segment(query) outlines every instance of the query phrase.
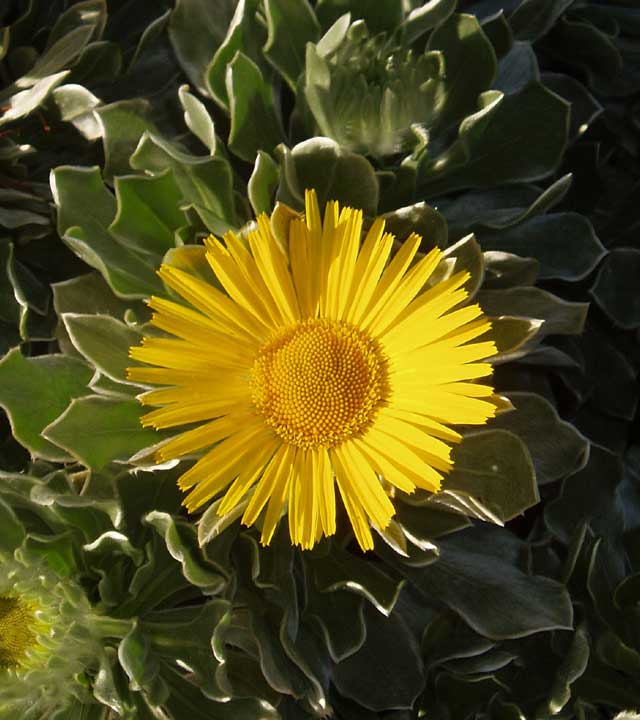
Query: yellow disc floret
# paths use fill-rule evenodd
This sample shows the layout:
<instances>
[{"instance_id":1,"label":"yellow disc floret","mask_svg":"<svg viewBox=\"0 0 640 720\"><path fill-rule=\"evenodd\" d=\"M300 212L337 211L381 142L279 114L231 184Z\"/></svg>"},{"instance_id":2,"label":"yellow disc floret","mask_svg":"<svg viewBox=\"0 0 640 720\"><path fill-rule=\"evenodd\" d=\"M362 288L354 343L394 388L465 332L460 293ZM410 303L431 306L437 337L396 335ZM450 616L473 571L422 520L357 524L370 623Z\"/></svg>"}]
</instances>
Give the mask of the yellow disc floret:
<instances>
[{"instance_id":1,"label":"yellow disc floret","mask_svg":"<svg viewBox=\"0 0 640 720\"><path fill-rule=\"evenodd\" d=\"M28 650L36 644L36 636L35 627L38 623L36 613L37 607L32 603L11 595L1 595L0 600L0 669L20 667L23 663Z\"/></svg>"},{"instance_id":2,"label":"yellow disc floret","mask_svg":"<svg viewBox=\"0 0 640 720\"><path fill-rule=\"evenodd\" d=\"M312 318L285 328L261 347L252 369L253 401L267 422L284 441L301 448L334 447L347 439L359 436L372 422L377 411L388 395L388 375L387 362L378 343L361 330L345 322Z\"/></svg>"}]
</instances>

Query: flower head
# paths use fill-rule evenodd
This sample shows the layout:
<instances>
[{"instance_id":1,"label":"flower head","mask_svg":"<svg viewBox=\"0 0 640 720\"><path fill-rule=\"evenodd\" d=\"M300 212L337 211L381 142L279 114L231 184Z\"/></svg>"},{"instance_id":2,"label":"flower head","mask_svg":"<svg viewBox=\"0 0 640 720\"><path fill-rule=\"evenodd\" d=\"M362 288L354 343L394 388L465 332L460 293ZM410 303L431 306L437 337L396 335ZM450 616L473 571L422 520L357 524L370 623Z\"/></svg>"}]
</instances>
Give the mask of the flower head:
<instances>
[{"instance_id":1,"label":"flower head","mask_svg":"<svg viewBox=\"0 0 640 720\"><path fill-rule=\"evenodd\" d=\"M143 425L161 429L193 424L157 450L158 462L209 449L178 481L182 489L190 491L184 502L191 512L224 491L217 512L225 515L244 501L243 523L253 525L263 513L261 542L268 545L284 508L288 511L291 541L307 549L336 530L336 486L362 549L373 548L371 528L386 529L395 511L390 495L397 490L411 494L417 487L435 493L451 464L451 445L462 438L450 425L485 423L495 412L492 386L474 381L491 375L491 365L481 361L497 352L493 341L475 341L491 329L477 304L460 307L468 296L464 286L470 275L464 271L438 282L429 282L443 255L437 248L417 260L421 237L411 234L392 257L393 238L381 217L375 220L363 239L363 212L328 202L322 219L314 191L306 192L306 215L291 220L285 247L279 242L265 214L245 239L229 231L222 242L211 236L206 242L206 260L222 288L176 267L163 265L159 275L189 306L154 296L149 302L155 313L152 322L169 336L145 338L142 347L132 347L130 356L151 366L129 368L131 380L167 386L141 395L142 403L159 407L143 416Z\"/></svg>"},{"instance_id":2,"label":"flower head","mask_svg":"<svg viewBox=\"0 0 640 720\"><path fill-rule=\"evenodd\" d=\"M28 567L14 560L3 560L0 564L0 716L28 718L49 716L49 712L64 706L74 695L83 696L84 689L78 678L101 650L88 628L90 608L83 591L71 581L59 578L45 566Z\"/></svg>"},{"instance_id":3,"label":"flower head","mask_svg":"<svg viewBox=\"0 0 640 720\"><path fill-rule=\"evenodd\" d=\"M370 36L363 21L355 21L338 45L325 50L322 43L307 46L304 85L304 95L319 132L333 139L353 151L382 157L407 151L420 140L425 141L438 116L444 97L444 63L440 52L428 51L417 54L398 45L396 40L383 34Z\"/></svg>"}]
</instances>

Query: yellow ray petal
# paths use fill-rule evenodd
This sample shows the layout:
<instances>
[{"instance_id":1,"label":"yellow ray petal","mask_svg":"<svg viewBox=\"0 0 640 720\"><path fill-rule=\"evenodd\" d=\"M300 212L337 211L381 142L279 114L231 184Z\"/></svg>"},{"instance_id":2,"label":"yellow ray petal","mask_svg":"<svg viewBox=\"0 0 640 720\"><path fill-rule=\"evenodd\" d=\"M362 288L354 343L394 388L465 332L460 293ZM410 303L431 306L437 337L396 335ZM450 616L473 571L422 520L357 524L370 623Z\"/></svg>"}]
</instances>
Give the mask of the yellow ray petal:
<instances>
[{"instance_id":1,"label":"yellow ray petal","mask_svg":"<svg viewBox=\"0 0 640 720\"><path fill-rule=\"evenodd\" d=\"M242 413L233 413L216 419L180 434L173 438L161 447L156 453L159 462L167 461L209 446L226 438L252 419L248 412Z\"/></svg>"},{"instance_id":2,"label":"yellow ray petal","mask_svg":"<svg viewBox=\"0 0 640 720\"><path fill-rule=\"evenodd\" d=\"M318 299L317 286L317 274L311 265L308 238L305 225L303 220L296 218L291 221L289 228L289 251L291 270L302 318L315 317Z\"/></svg>"},{"instance_id":3,"label":"yellow ray petal","mask_svg":"<svg viewBox=\"0 0 640 720\"><path fill-rule=\"evenodd\" d=\"M239 348L234 348L233 344L222 343L214 349L210 349L205 353L203 349L185 341L166 338L143 338L143 346L135 346L131 348L129 354L131 358L150 364L168 368L198 371L203 371L228 367L236 368L244 366L247 370L251 367L254 358Z\"/></svg>"},{"instance_id":4,"label":"yellow ray petal","mask_svg":"<svg viewBox=\"0 0 640 720\"><path fill-rule=\"evenodd\" d=\"M450 446L411 424L390 415L383 408L376 421L376 429L389 436L412 447L414 450L418 449L428 454L427 463L436 469L445 472L449 471L452 465L451 458L451 450Z\"/></svg>"},{"instance_id":5,"label":"yellow ray petal","mask_svg":"<svg viewBox=\"0 0 640 720\"><path fill-rule=\"evenodd\" d=\"M205 245L207 249L206 258L213 271L230 297L242 308L256 318L261 323L267 327L272 328L282 322L282 316L278 313L275 318L270 315L265 299L269 294L260 293L259 288L255 287L256 282L247 278L241 267L230 253L217 238L212 235L205 240Z\"/></svg>"},{"instance_id":6,"label":"yellow ray petal","mask_svg":"<svg viewBox=\"0 0 640 720\"><path fill-rule=\"evenodd\" d=\"M274 436L270 442L264 443L260 448L257 454L248 458L240 473L228 489L217 511L218 515L223 515L233 510L263 473L265 466L269 462L275 451L282 443Z\"/></svg>"},{"instance_id":7,"label":"yellow ray petal","mask_svg":"<svg viewBox=\"0 0 640 720\"><path fill-rule=\"evenodd\" d=\"M376 473L382 476L390 483L401 490L410 494L415 491L415 485L408 477L391 464L392 463L374 448L363 440L358 438L352 441L358 449L367 460Z\"/></svg>"},{"instance_id":8,"label":"yellow ray petal","mask_svg":"<svg viewBox=\"0 0 640 720\"><path fill-rule=\"evenodd\" d=\"M288 322L294 322L300 319L300 311L292 278L283 252L272 234L268 216L263 214L257 218L258 230L249 233L249 244L258 269L263 280L284 319Z\"/></svg>"},{"instance_id":9,"label":"yellow ray petal","mask_svg":"<svg viewBox=\"0 0 640 720\"><path fill-rule=\"evenodd\" d=\"M343 484L353 492L366 513L378 527L385 528L395 513L393 505L386 494L377 476L363 455L351 442L348 441L330 451L335 466L337 460L347 478L343 477Z\"/></svg>"},{"instance_id":10,"label":"yellow ray petal","mask_svg":"<svg viewBox=\"0 0 640 720\"><path fill-rule=\"evenodd\" d=\"M354 277L347 305L345 320L360 325L364 311L369 304L374 293L383 270L393 246L394 236L388 232L383 234L385 223L382 218L378 218L373 224L368 233L359 255L354 272Z\"/></svg>"},{"instance_id":11,"label":"yellow ray petal","mask_svg":"<svg viewBox=\"0 0 640 720\"><path fill-rule=\"evenodd\" d=\"M353 282L355 268L361 236L363 216L361 210L353 210L345 215L344 230L338 234L338 239L336 243L335 258L332 262L329 271L327 285L327 300L329 317L337 319L343 319L346 311L347 302Z\"/></svg>"},{"instance_id":12,"label":"yellow ray petal","mask_svg":"<svg viewBox=\"0 0 640 720\"><path fill-rule=\"evenodd\" d=\"M318 247L312 247L314 262L312 267L316 267L319 277L319 316L324 317L329 317L328 279L331 266L335 259L337 253L336 249L340 239L339 235L344 231L344 223L340 226L339 219L339 205L332 200L326 203L321 236L317 239Z\"/></svg>"},{"instance_id":13,"label":"yellow ray petal","mask_svg":"<svg viewBox=\"0 0 640 720\"><path fill-rule=\"evenodd\" d=\"M197 402L172 405L159 408L146 414L141 417L141 423L143 427L153 427L157 429L165 429L222 416L239 409L239 402L235 399L224 398L220 399L208 399Z\"/></svg>"},{"instance_id":14,"label":"yellow ray petal","mask_svg":"<svg viewBox=\"0 0 640 720\"><path fill-rule=\"evenodd\" d=\"M270 542L274 532L283 511L289 491L293 466L295 461L295 449L290 446L286 446L284 461L279 473L275 476L274 481L271 487L267 508L264 519L261 536L261 544L267 546Z\"/></svg>"},{"instance_id":15,"label":"yellow ray petal","mask_svg":"<svg viewBox=\"0 0 640 720\"><path fill-rule=\"evenodd\" d=\"M262 279L259 273L258 267L248 248L248 243L242 240L233 232L230 231L225 234L223 238L230 253L236 262L240 271L248 285L255 288L256 294L265 308L271 320L272 325L282 321L282 316L266 285Z\"/></svg>"},{"instance_id":16,"label":"yellow ray petal","mask_svg":"<svg viewBox=\"0 0 640 720\"><path fill-rule=\"evenodd\" d=\"M448 442L457 443L462 440L462 436L454 430L432 419L420 414L401 409L393 405L389 405L384 409L388 415L423 428L432 435Z\"/></svg>"},{"instance_id":17,"label":"yellow ray petal","mask_svg":"<svg viewBox=\"0 0 640 720\"><path fill-rule=\"evenodd\" d=\"M242 518L242 523L249 526L254 524L272 492L273 488L284 473L289 472L287 463L293 457L290 453L290 446L281 443L276 449L272 457L266 467L252 495Z\"/></svg>"},{"instance_id":18,"label":"yellow ray petal","mask_svg":"<svg viewBox=\"0 0 640 720\"><path fill-rule=\"evenodd\" d=\"M345 471L338 466L334 466L336 471L336 482L345 508L359 545L363 551L372 550L374 547L373 539L368 521L365 512L356 495L352 489Z\"/></svg>"},{"instance_id":19,"label":"yellow ray petal","mask_svg":"<svg viewBox=\"0 0 640 720\"><path fill-rule=\"evenodd\" d=\"M317 481L314 486L316 493L316 503L319 509L320 519L323 531L326 536L334 535L336 528L336 513L334 479L331 463L328 452L325 448L318 448L315 450L311 451L312 465L312 472Z\"/></svg>"},{"instance_id":20,"label":"yellow ray petal","mask_svg":"<svg viewBox=\"0 0 640 720\"><path fill-rule=\"evenodd\" d=\"M407 464L398 460L396 455L387 448L394 446L388 444L382 447L371 441L367 435L361 440L363 451L371 457L373 462L387 481L405 492L412 493L416 487L432 492L437 492L440 488L443 475L423 461L411 450L411 454L414 459L414 469ZM409 489L405 489L408 485Z\"/></svg>"},{"instance_id":21,"label":"yellow ray petal","mask_svg":"<svg viewBox=\"0 0 640 720\"><path fill-rule=\"evenodd\" d=\"M461 272L438 284L418 296L402 311L386 329L383 335L385 345L393 352L413 349L429 341L432 324L446 313L468 297L467 291L460 287L469 279L469 273ZM468 312L468 322L480 314L474 310ZM459 321L454 327L463 324Z\"/></svg>"},{"instance_id":22,"label":"yellow ray petal","mask_svg":"<svg viewBox=\"0 0 640 720\"><path fill-rule=\"evenodd\" d=\"M317 531L318 517L318 508L314 502L314 480L312 472L310 454L307 450L299 449L296 454L290 481L290 494L288 511L290 536L293 544L298 545L307 550L313 546Z\"/></svg>"},{"instance_id":23,"label":"yellow ray petal","mask_svg":"<svg viewBox=\"0 0 640 720\"><path fill-rule=\"evenodd\" d=\"M493 372L493 367L487 363L473 363L465 364L459 363L432 365L426 362L422 368L417 364L403 372L395 374L393 378L393 390L398 393L424 390L450 383L490 376Z\"/></svg>"},{"instance_id":24,"label":"yellow ray petal","mask_svg":"<svg viewBox=\"0 0 640 720\"><path fill-rule=\"evenodd\" d=\"M483 424L495 414L495 406L486 401L457 394L450 390L456 385L452 383L447 391L441 387L433 387L419 392L415 390L409 393L395 393L389 404L406 410L423 414L447 425Z\"/></svg>"},{"instance_id":25,"label":"yellow ray petal","mask_svg":"<svg viewBox=\"0 0 640 720\"><path fill-rule=\"evenodd\" d=\"M413 267L407 272L394 292L379 310L377 317L372 318L369 328L370 332L376 335L381 335L388 327L392 325L401 312L406 309L420 291L439 263L443 253L438 248L434 248Z\"/></svg>"},{"instance_id":26,"label":"yellow ray petal","mask_svg":"<svg viewBox=\"0 0 640 720\"><path fill-rule=\"evenodd\" d=\"M248 312L211 285L196 277L172 267L162 265L158 273L165 283L195 307L217 322L225 325L231 330L250 339L267 337L269 328Z\"/></svg>"},{"instance_id":27,"label":"yellow ray petal","mask_svg":"<svg viewBox=\"0 0 640 720\"><path fill-rule=\"evenodd\" d=\"M400 468L407 473L414 483L420 487L431 491L439 489L440 482L442 475L433 468L429 466L405 443L387 434L380 432L375 425L369 429L364 439L367 445L376 449Z\"/></svg>"},{"instance_id":28,"label":"yellow ray petal","mask_svg":"<svg viewBox=\"0 0 640 720\"><path fill-rule=\"evenodd\" d=\"M261 447L272 441L273 434L260 420L251 425L246 426L222 441L218 444L181 476L178 483L181 489L186 490L195 486L195 489L182 501L186 508L191 512L227 486L239 473L252 455L258 455Z\"/></svg>"},{"instance_id":29,"label":"yellow ray petal","mask_svg":"<svg viewBox=\"0 0 640 720\"><path fill-rule=\"evenodd\" d=\"M378 315L400 283L404 274L409 266L419 248L421 240L419 236L412 234L407 238L384 271L367 306L362 314L361 326L366 329L375 321Z\"/></svg>"}]
</instances>

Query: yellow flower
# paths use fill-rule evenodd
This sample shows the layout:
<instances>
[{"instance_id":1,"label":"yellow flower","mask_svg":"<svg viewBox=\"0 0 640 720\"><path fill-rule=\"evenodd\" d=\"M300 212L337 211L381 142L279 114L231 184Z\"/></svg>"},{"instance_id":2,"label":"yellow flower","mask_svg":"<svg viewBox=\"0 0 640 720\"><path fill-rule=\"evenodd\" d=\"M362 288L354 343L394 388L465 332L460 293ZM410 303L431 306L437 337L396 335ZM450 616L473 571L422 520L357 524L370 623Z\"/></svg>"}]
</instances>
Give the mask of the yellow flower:
<instances>
[{"instance_id":1,"label":"yellow flower","mask_svg":"<svg viewBox=\"0 0 640 720\"><path fill-rule=\"evenodd\" d=\"M160 407L143 416L143 425L162 429L194 424L158 449L157 461L165 461L211 447L179 480L189 512L225 491L216 511L222 516L244 502L243 524L253 525L263 513L261 542L268 545L284 508L288 510L291 541L307 549L336 530L336 485L361 548L373 549L371 527L386 529L395 511L390 497L398 490L411 494L416 487L435 493L452 465L450 444L462 438L450 425L482 424L495 414L492 386L473 382L492 373L491 365L481 361L497 352L492 341L472 342L491 329L477 304L457 308L467 297L465 271L429 285L430 278L443 256L437 248L415 262L421 238L412 233L390 260L394 237L385 231L385 220L377 218L362 241L363 212L328 202L322 222L315 191L306 192L306 215L290 221L287 248L273 234L269 218L263 214L245 240L229 231L222 242L212 236L205 241L207 261L224 291L191 273L164 264L159 272L164 282L192 307L153 296L154 325L174 337L149 337L131 351L131 357L155 367L130 367L129 376L133 381L168 386L142 394L142 403Z\"/></svg>"}]
</instances>

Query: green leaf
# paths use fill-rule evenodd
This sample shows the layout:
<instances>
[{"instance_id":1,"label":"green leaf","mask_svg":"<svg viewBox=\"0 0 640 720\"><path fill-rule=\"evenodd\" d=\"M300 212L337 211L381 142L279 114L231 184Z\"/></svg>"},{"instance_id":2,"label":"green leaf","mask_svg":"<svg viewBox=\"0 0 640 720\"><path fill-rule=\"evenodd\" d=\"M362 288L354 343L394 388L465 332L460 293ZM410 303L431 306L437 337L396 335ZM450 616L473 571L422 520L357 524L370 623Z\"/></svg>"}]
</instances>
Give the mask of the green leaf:
<instances>
[{"instance_id":1,"label":"green leaf","mask_svg":"<svg viewBox=\"0 0 640 720\"><path fill-rule=\"evenodd\" d=\"M590 289L590 293L601 308L618 327L628 330L640 327L640 295L637 291L637 282L640 275L640 250L632 248L616 248L610 252L607 258L600 268L594 283Z\"/></svg>"},{"instance_id":2,"label":"green leaf","mask_svg":"<svg viewBox=\"0 0 640 720\"><path fill-rule=\"evenodd\" d=\"M539 499L534 469L530 455L524 443L515 434L499 429L466 433L463 440L453 451L453 469L444 482L444 487L448 490L461 490L480 500L484 506L492 510L503 522L512 519L537 503Z\"/></svg>"},{"instance_id":3,"label":"green leaf","mask_svg":"<svg viewBox=\"0 0 640 720\"><path fill-rule=\"evenodd\" d=\"M375 4L368 0L319 0L316 9L316 14L323 28L329 28L338 18L346 13L350 13L353 20L361 19L365 21L368 29L373 34L384 32L391 33L401 22L403 18L403 5L402 0L376 0Z\"/></svg>"},{"instance_id":4,"label":"green leaf","mask_svg":"<svg viewBox=\"0 0 640 720\"><path fill-rule=\"evenodd\" d=\"M521 349L527 344L529 340L536 336L543 324L541 320L518 317L501 316L491 318L491 339L495 342L498 353L488 360L493 363L505 362L516 358L527 351Z\"/></svg>"},{"instance_id":5,"label":"green leaf","mask_svg":"<svg viewBox=\"0 0 640 720\"><path fill-rule=\"evenodd\" d=\"M422 236L423 240L422 250L434 247L446 248L448 241L447 223L444 217L435 209L423 202L419 202L407 207L402 207L382 215L386 222L386 231L393 233L401 242L413 232Z\"/></svg>"},{"instance_id":6,"label":"green leaf","mask_svg":"<svg viewBox=\"0 0 640 720\"><path fill-rule=\"evenodd\" d=\"M519 92L506 96L492 91L481 96L481 109L461 122L457 140L441 155L420 166L421 189L431 196L466 188L491 186L509 182L536 180L555 170L565 149L567 139L569 116L569 105L539 83L532 83Z\"/></svg>"},{"instance_id":7,"label":"green leaf","mask_svg":"<svg viewBox=\"0 0 640 720\"><path fill-rule=\"evenodd\" d=\"M326 592L344 590L355 593L364 597L376 607L378 611L386 615L390 614L397 600L402 585L385 573L381 567L356 557L345 551L333 546L326 556L312 556L309 561L314 573L316 585L319 591Z\"/></svg>"},{"instance_id":8,"label":"green leaf","mask_svg":"<svg viewBox=\"0 0 640 720\"><path fill-rule=\"evenodd\" d=\"M524 0L509 17L509 21L514 33L519 40L535 41L547 33L555 24L560 17L574 1L572 0Z\"/></svg>"},{"instance_id":9,"label":"green leaf","mask_svg":"<svg viewBox=\"0 0 640 720\"><path fill-rule=\"evenodd\" d=\"M343 149L330 138L316 137L300 143L290 150L281 145L281 182L278 192L277 199L294 208L304 208L304 189L315 188L321 208L329 200L337 200L341 203L356 208L361 208L366 215L375 216L378 204L379 194L378 181L372 166L364 157Z\"/></svg>"},{"instance_id":10,"label":"green leaf","mask_svg":"<svg viewBox=\"0 0 640 720\"><path fill-rule=\"evenodd\" d=\"M160 704L168 698L169 690L160 676L160 664L156 655L152 651L149 641L136 621L131 630L120 643L118 649L118 657L120 664L127 674L132 684L133 689L144 689L149 695L149 700L154 704Z\"/></svg>"},{"instance_id":11,"label":"green leaf","mask_svg":"<svg viewBox=\"0 0 640 720\"><path fill-rule=\"evenodd\" d=\"M102 101L81 85L73 84L66 84L55 89L52 94L60 113L61 120L72 123L77 130L88 140L94 140L100 137L103 129L93 111Z\"/></svg>"},{"instance_id":12,"label":"green leaf","mask_svg":"<svg viewBox=\"0 0 640 720\"><path fill-rule=\"evenodd\" d=\"M231 125L228 142L230 150L241 158L249 162L253 162L259 149L271 152L283 138L273 101L271 86L265 82L259 67L239 50L227 66L226 82L231 120Z\"/></svg>"},{"instance_id":13,"label":"green leaf","mask_svg":"<svg viewBox=\"0 0 640 720\"><path fill-rule=\"evenodd\" d=\"M579 470L587 461L589 454L589 442L569 423L560 419L554 407L546 399L531 393L516 392L507 394L516 410L496 416L491 422L492 428L500 428L515 434L522 439L531 455L539 485L553 482Z\"/></svg>"},{"instance_id":14,"label":"green leaf","mask_svg":"<svg viewBox=\"0 0 640 720\"><path fill-rule=\"evenodd\" d=\"M147 131L153 132L156 128L151 119L152 109L150 104L145 100L137 98L129 100L122 100L97 108L95 112L101 121L105 156L105 164L103 172L104 178L110 182L116 175L122 175L131 173L130 157L135 150L142 135Z\"/></svg>"},{"instance_id":15,"label":"green leaf","mask_svg":"<svg viewBox=\"0 0 640 720\"><path fill-rule=\"evenodd\" d=\"M564 706L570 701L572 694L571 686L585 671L589 659L590 651L589 636L584 627L579 627L574 634L570 646L559 667L555 677L547 703L548 712L552 715L557 715Z\"/></svg>"},{"instance_id":16,"label":"green leaf","mask_svg":"<svg viewBox=\"0 0 640 720\"><path fill-rule=\"evenodd\" d=\"M363 611L364 607L363 599L350 593L333 592L327 593L313 592L309 594L308 603L305 613L316 622L325 641L332 659L337 663L351 655L361 647L367 634Z\"/></svg>"},{"instance_id":17,"label":"green leaf","mask_svg":"<svg viewBox=\"0 0 640 720\"><path fill-rule=\"evenodd\" d=\"M273 209L274 201L273 199L278 185L279 177L279 168L270 155L258 149L258 151L253 171L249 180L247 190L249 200L256 216L263 212L269 213Z\"/></svg>"},{"instance_id":18,"label":"green leaf","mask_svg":"<svg viewBox=\"0 0 640 720\"><path fill-rule=\"evenodd\" d=\"M25 536L25 529L16 516L12 508L4 500L0 499L0 557L5 557L8 555L12 555L14 550L22 544Z\"/></svg>"},{"instance_id":19,"label":"green leaf","mask_svg":"<svg viewBox=\"0 0 640 720\"><path fill-rule=\"evenodd\" d=\"M482 30L491 42L498 60L502 60L509 52L513 45L513 33L502 9L496 13L484 18L481 23Z\"/></svg>"},{"instance_id":20,"label":"green leaf","mask_svg":"<svg viewBox=\"0 0 640 720\"><path fill-rule=\"evenodd\" d=\"M340 693L368 709L379 712L389 709L410 709L424 688L425 680L422 662L416 642L399 613L393 613L387 619L370 608L365 608L367 635L364 643L358 651L338 664L335 669L333 680Z\"/></svg>"},{"instance_id":21,"label":"green leaf","mask_svg":"<svg viewBox=\"0 0 640 720\"><path fill-rule=\"evenodd\" d=\"M413 9L412 9L406 17L401 26L404 30L404 36L406 44L412 44L423 35L447 20L456 9L456 0L431 0Z\"/></svg>"},{"instance_id":22,"label":"green leaf","mask_svg":"<svg viewBox=\"0 0 640 720\"><path fill-rule=\"evenodd\" d=\"M588 309L588 303L570 302L563 300L552 294L535 287L516 287L503 290L483 290L478 293L477 300L486 314L492 316L510 315L545 320L539 332L541 335L564 334L579 334L583 329Z\"/></svg>"},{"instance_id":23,"label":"green leaf","mask_svg":"<svg viewBox=\"0 0 640 720\"><path fill-rule=\"evenodd\" d=\"M169 36L178 61L190 80L200 93L207 95L208 91L205 74L214 53L223 41L234 13L235 0L216 0L215 4L207 0L177 0L169 22Z\"/></svg>"},{"instance_id":24,"label":"green leaf","mask_svg":"<svg viewBox=\"0 0 640 720\"><path fill-rule=\"evenodd\" d=\"M227 580L211 567L207 567L199 549L195 529L192 524L174 520L172 516L164 512L152 511L145 516L144 522L154 528L164 541L171 556L181 564L183 574L189 582L202 590L206 594L219 594L224 588Z\"/></svg>"},{"instance_id":25,"label":"green leaf","mask_svg":"<svg viewBox=\"0 0 640 720\"><path fill-rule=\"evenodd\" d=\"M564 480L560 494L549 502L545 510L545 523L553 535L564 543L568 543L574 533L583 523L588 522L594 527L607 526L607 518L618 486L622 479L622 465L619 457L599 446L593 445L586 465L575 473ZM615 521L620 521L616 516Z\"/></svg>"},{"instance_id":26,"label":"green leaf","mask_svg":"<svg viewBox=\"0 0 640 720\"><path fill-rule=\"evenodd\" d=\"M162 174L168 168L172 168L175 180L181 191L185 203L195 203L210 211L229 226L235 226L236 216L233 192L233 179L232 170L228 162L221 157L195 156L186 152L176 145L155 134L144 134L131 160L132 167L152 174Z\"/></svg>"},{"instance_id":27,"label":"green leaf","mask_svg":"<svg viewBox=\"0 0 640 720\"><path fill-rule=\"evenodd\" d=\"M30 88L17 93L12 96L9 101L8 108L0 118L0 127L10 122L26 116L42 104L55 88L60 85L70 72L66 70L38 80Z\"/></svg>"},{"instance_id":28,"label":"green leaf","mask_svg":"<svg viewBox=\"0 0 640 720\"><path fill-rule=\"evenodd\" d=\"M186 217L180 208L182 194L175 180L173 171L170 169L163 173L154 177L140 176L117 177L114 183L118 208L114 221L109 227L109 232L126 246L141 253L152 255L151 261L158 265L163 254L175 245L174 232L186 223Z\"/></svg>"},{"instance_id":29,"label":"green leaf","mask_svg":"<svg viewBox=\"0 0 640 720\"><path fill-rule=\"evenodd\" d=\"M474 15L454 14L431 34L427 46L429 50L439 50L444 54L445 62L444 98L437 116L438 128L444 129L456 124L477 109L477 96L490 88L495 77L497 65L494 49Z\"/></svg>"},{"instance_id":30,"label":"green leaf","mask_svg":"<svg viewBox=\"0 0 640 720\"><path fill-rule=\"evenodd\" d=\"M206 70L205 79L210 94L224 109L229 110L231 102L228 93L227 69L238 51L256 62L261 54L260 47L263 35L259 28L256 18L259 0L238 0L235 11L228 28L226 36L214 55Z\"/></svg>"},{"instance_id":31,"label":"green leaf","mask_svg":"<svg viewBox=\"0 0 640 720\"><path fill-rule=\"evenodd\" d=\"M189 85L182 85L179 89L179 97L184 113L185 122L187 126L209 150L211 155L215 154L217 142L215 132L214 124L204 104L188 91Z\"/></svg>"},{"instance_id":32,"label":"green leaf","mask_svg":"<svg viewBox=\"0 0 640 720\"><path fill-rule=\"evenodd\" d=\"M126 400L95 396L91 396L74 400L62 415L47 426L43 432L44 436L66 450L88 467L97 471L114 460L125 460L138 451L157 442L159 437L155 431L141 426L140 417L144 410L134 399Z\"/></svg>"},{"instance_id":33,"label":"green leaf","mask_svg":"<svg viewBox=\"0 0 640 720\"><path fill-rule=\"evenodd\" d=\"M140 333L121 322L107 315L99 315L64 313L62 319L72 342L78 351L93 365L102 373L113 380L120 382L126 382L126 368L132 364L129 356L129 347L140 344L141 338Z\"/></svg>"},{"instance_id":34,"label":"green leaf","mask_svg":"<svg viewBox=\"0 0 640 720\"><path fill-rule=\"evenodd\" d=\"M141 313L144 320L147 316L144 305L140 302L123 301L115 295L99 273L92 272L61 282L52 284L55 311L59 317L66 313L97 314L109 315L121 319L128 312Z\"/></svg>"},{"instance_id":35,"label":"green leaf","mask_svg":"<svg viewBox=\"0 0 640 720\"><path fill-rule=\"evenodd\" d=\"M92 374L91 369L82 361L59 355L47 355L35 358L25 358L16 347L0 361L0 404L8 414L14 437L35 456L54 461L68 461L68 454L41 436L43 429L53 420L58 417L73 399L87 393L87 386Z\"/></svg>"},{"instance_id":36,"label":"green leaf","mask_svg":"<svg viewBox=\"0 0 640 720\"><path fill-rule=\"evenodd\" d=\"M478 231L478 236L484 250L496 250L505 251L516 255L533 257L539 261L539 274L541 279L560 279L570 281L582 280L593 270L607 253L595 233L591 224L585 217L576 213L559 213L534 217L523 223L495 233Z\"/></svg>"},{"instance_id":37,"label":"green leaf","mask_svg":"<svg viewBox=\"0 0 640 720\"><path fill-rule=\"evenodd\" d=\"M439 554L437 561L422 567L398 566L401 571L428 602L443 603L459 614L472 628L485 637L496 640L522 637L546 630L571 628L573 617L570 597L562 585L546 577L525 574L512 561L499 541L502 536L500 529L481 524L438 540Z\"/></svg>"},{"instance_id":38,"label":"green leaf","mask_svg":"<svg viewBox=\"0 0 640 720\"><path fill-rule=\"evenodd\" d=\"M265 8L268 32L267 42L263 50L266 57L283 76L290 86L295 90L296 82L304 68L305 47L307 42L316 42L320 34L320 28L314 12L306 0L265 0Z\"/></svg>"},{"instance_id":39,"label":"green leaf","mask_svg":"<svg viewBox=\"0 0 640 720\"><path fill-rule=\"evenodd\" d=\"M503 289L515 286L530 286L534 284L538 275L539 264L537 260L530 258L524 258L500 251L488 251L484 253L485 272L484 288L488 290L497 289Z\"/></svg>"},{"instance_id":40,"label":"green leaf","mask_svg":"<svg viewBox=\"0 0 640 720\"><path fill-rule=\"evenodd\" d=\"M76 168L63 166L51 171L51 186L58 212L58 233L70 248L89 265L99 270L116 294L122 297L145 297L162 291L162 286L152 267L127 248L119 244L109 233L107 229L114 219L116 212L116 200L103 184L99 168Z\"/></svg>"}]
</instances>

